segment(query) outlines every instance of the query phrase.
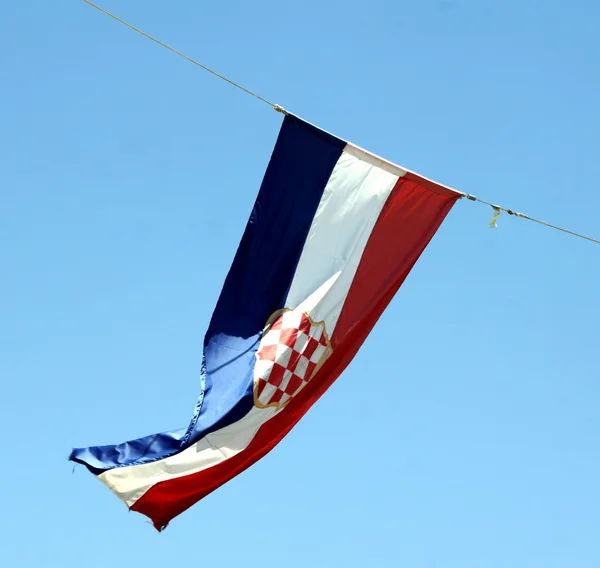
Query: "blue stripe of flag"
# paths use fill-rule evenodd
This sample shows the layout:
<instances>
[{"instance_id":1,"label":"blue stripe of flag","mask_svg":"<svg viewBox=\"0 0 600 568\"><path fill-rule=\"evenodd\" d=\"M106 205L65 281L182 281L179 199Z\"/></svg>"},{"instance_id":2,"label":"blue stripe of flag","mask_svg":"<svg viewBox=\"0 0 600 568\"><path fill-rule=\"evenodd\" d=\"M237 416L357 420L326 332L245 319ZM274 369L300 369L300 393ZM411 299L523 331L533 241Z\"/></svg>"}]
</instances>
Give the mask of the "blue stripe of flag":
<instances>
[{"instance_id":1,"label":"blue stripe of flag","mask_svg":"<svg viewBox=\"0 0 600 568\"><path fill-rule=\"evenodd\" d=\"M196 442L207 434L237 421L253 408L253 372L256 352L265 323L272 313L283 307L313 219L327 182L345 146L344 142L291 115L286 115L257 198L213 315L205 338L202 377L203 386L193 419L187 429L157 434L117 445L74 449L69 459L86 465L95 475L115 467L145 463L169 456Z\"/></svg>"}]
</instances>

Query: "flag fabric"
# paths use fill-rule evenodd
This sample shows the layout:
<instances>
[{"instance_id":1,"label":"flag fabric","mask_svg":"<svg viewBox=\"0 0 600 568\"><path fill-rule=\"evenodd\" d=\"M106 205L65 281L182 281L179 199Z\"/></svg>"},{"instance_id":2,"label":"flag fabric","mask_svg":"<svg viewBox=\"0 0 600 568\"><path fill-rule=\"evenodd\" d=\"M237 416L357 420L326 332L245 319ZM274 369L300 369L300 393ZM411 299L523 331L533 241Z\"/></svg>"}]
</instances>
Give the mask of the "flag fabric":
<instances>
[{"instance_id":1,"label":"flag fabric","mask_svg":"<svg viewBox=\"0 0 600 568\"><path fill-rule=\"evenodd\" d=\"M205 336L201 377L201 392L189 427L116 445L73 449L70 460L83 464L133 510L148 516L160 531L169 521L260 459L280 441L343 372L461 194L405 170L321 130L290 114L284 120L258 195Z\"/></svg>"}]
</instances>

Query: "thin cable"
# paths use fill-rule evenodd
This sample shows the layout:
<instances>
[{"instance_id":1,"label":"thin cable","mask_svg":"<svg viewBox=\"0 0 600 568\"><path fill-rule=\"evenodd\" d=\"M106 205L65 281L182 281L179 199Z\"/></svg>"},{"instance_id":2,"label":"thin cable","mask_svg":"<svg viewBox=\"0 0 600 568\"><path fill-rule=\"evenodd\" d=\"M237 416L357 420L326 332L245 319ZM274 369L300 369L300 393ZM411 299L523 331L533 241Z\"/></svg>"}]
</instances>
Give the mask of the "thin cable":
<instances>
[{"instance_id":1,"label":"thin cable","mask_svg":"<svg viewBox=\"0 0 600 568\"><path fill-rule=\"evenodd\" d=\"M170 51L226 82L272 107L276 111L287 115L289 113L279 105L273 103L259 95L193 59L180 52L159 40L121 19L88 0L82 0L87 4L118 22L138 33ZM525 219L567 234L592 242L596 244L600 244L600 240L595 239L551 224L514 211L510 209L495 205L479 198L475 196L458 191L451 190L461 194L466 199L484 204L493 208L496 212L503 211L510 215Z\"/></svg>"},{"instance_id":2,"label":"thin cable","mask_svg":"<svg viewBox=\"0 0 600 568\"><path fill-rule=\"evenodd\" d=\"M503 211L510 215L528 220L561 232L592 242L596 244L600 244L600 240L577 233L552 224L531 217L525 214L500 206L491 203L469 194L464 194L465 198L472 201L478 202L491 207L497 211Z\"/></svg>"},{"instance_id":3,"label":"thin cable","mask_svg":"<svg viewBox=\"0 0 600 568\"><path fill-rule=\"evenodd\" d=\"M189 57L134 26L116 16L88 0L82 0L87 4L118 22L140 34L190 62L250 95L269 105L277 111L285 114L285 110L280 106L275 104L235 82L220 74L208 67Z\"/></svg>"}]
</instances>

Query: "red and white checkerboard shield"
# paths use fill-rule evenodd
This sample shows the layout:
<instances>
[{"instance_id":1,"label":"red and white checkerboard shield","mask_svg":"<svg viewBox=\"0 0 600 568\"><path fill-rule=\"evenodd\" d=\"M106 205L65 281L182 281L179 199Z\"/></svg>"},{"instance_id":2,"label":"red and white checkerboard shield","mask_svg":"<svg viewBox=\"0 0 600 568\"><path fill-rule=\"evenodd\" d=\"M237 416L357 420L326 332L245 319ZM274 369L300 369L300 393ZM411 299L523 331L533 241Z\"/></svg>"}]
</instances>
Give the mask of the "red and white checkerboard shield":
<instances>
[{"instance_id":1,"label":"red and white checkerboard shield","mask_svg":"<svg viewBox=\"0 0 600 568\"><path fill-rule=\"evenodd\" d=\"M266 329L257 352L254 376L254 393L255 405L259 407L275 406L278 408L282 407L305 387L332 351L323 322L315 323L305 313L288 310L275 317L273 324Z\"/></svg>"}]
</instances>

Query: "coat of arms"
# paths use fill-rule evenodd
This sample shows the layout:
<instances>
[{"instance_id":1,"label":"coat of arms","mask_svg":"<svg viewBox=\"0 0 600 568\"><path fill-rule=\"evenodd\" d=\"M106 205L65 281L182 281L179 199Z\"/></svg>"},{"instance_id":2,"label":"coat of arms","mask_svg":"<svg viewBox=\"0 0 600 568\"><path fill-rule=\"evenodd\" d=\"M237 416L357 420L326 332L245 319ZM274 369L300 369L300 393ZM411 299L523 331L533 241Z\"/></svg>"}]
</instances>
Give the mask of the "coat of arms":
<instances>
[{"instance_id":1,"label":"coat of arms","mask_svg":"<svg viewBox=\"0 0 600 568\"><path fill-rule=\"evenodd\" d=\"M332 348L323 322L314 322L307 314L300 311L284 310L276 313L269 319L256 355L257 359L254 374L254 395L255 405L262 408L270 406L281 408L303 389L313 377L331 353Z\"/></svg>"}]
</instances>

